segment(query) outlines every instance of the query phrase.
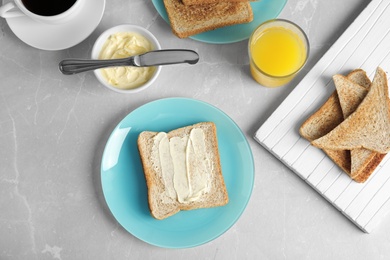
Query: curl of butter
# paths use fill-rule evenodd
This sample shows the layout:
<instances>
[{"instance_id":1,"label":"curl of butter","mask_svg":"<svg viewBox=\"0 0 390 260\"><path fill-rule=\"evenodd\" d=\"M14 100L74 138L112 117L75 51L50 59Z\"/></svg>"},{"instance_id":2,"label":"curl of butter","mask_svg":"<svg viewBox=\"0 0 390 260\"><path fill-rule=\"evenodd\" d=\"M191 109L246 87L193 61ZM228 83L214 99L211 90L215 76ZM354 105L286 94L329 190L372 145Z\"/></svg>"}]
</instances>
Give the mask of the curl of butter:
<instances>
[{"instance_id":1,"label":"curl of butter","mask_svg":"<svg viewBox=\"0 0 390 260\"><path fill-rule=\"evenodd\" d=\"M118 32L109 36L104 45L99 55L99 59L119 59L141 54L153 50L152 43L142 35L134 32ZM128 66L124 67L114 67L101 69L101 72L106 81L113 86L120 89L130 89L138 87L148 81L154 73L156 69L155 67L135 67Z\"/></svg>"}]
</instances>

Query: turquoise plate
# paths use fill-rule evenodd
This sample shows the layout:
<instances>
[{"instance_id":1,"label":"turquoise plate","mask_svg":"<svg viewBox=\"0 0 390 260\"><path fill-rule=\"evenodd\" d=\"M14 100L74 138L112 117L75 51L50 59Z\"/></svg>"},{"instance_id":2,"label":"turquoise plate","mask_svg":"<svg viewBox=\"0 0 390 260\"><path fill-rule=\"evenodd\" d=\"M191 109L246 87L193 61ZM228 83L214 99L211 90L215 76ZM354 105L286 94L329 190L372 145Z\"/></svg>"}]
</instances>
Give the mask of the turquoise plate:
<instances>
[{"instance_id":1,"label":"turquoise plate","mask_svg":"<svg viewBox=\"0 0 390 260\"><path fill-rule=\"evenodd\" d=\"M192 39L203 42L217 44L223 44L236 42L248 39L251 34L256 27L262 23L268 20L276 18L280 13L283 9L287 1L288 0L259 0L251 3L254 18L252 22L244 24L240 24L221 28L214 30L191 36ZM169 22L168 16L164 5L162 0L152 0L153 4L160 15L168 24Z\"/></svg>"},{"instance_id":2,"label":"turquoise plate","mask_svg":"<svg viewBox=\"0 0 390 260\"><path fill-rule=\"evenodd\" d=\"M167 98L148 103L131 112L116 126L108 140L102 157L101 172L102 187L105 199L114 217L127 231L139 239L156 246L168 248L184 248L197 246L213 240L229 229L238 219L243 212L251 196L254 179L254 164L251 150L245 137L237 125L225 114L217 108L198 100L182 98ZM229 203L225 206L213 208L182 211L164 220L157 220L150 216L147 199L147 188L137 147L137 140L139 133L145 130L156 131L169 131L176 128L196 123L209 120L216 124L222 170L229 197Z\"/></svg>"}]
</instances>

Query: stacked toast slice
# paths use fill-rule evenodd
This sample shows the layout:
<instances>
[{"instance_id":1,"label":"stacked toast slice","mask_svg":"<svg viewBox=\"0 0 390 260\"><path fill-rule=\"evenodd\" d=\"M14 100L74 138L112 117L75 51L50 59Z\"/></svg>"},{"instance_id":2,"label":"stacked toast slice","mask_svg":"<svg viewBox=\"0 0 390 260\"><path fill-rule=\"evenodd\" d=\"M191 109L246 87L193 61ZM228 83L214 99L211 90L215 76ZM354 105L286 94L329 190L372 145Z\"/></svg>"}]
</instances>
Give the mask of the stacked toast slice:
<instances>
[{"instance_id":1,"label":"stacked toast slice","mask_svg":"<svg viewBox=\"0 0 390 260\"><path fill-rule=\"evenodd\" d=\"M249 0L163 0L166 9L173 33L180 38L185 38L196 34L226 26L243 23L247 23L253 20L253 12Z\"/></svg>"},{"instance_id":2,"label":"stacked toast slice","mask_svg":"<svg viewBox=\"0 0 390 260\"><path fill-rule=\"evenodd\" d=\"M356 182L365 182L374 171L390 149L390 111L387 80L386 73L378 67L372 83L363 70L359 69L353 71L346 76L336 75L332 78L335 84L336 90L320 108L301 125L300 130L300 135L310 141L312 145L322 149L328 156Z\"/></svg>"}]
</instances>

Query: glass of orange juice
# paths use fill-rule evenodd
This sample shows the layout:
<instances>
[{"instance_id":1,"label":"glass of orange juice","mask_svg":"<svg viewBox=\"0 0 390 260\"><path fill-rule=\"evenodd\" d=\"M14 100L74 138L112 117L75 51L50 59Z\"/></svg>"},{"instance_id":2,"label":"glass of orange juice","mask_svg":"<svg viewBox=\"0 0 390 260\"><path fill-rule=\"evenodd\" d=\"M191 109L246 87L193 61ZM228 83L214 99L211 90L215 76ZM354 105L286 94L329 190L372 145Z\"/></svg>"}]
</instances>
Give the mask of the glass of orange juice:
<instances>
[{"instance_id":1,"label":"glass of orange juice","mask_svg":"<svg viewBox=\"0 0 390 260\"><path fill-rule=\"evenodd\" d=\"M289 21L281 19L276 19L264 22L256 28L250 37L248 45L248 50L250 62L250 69L252 77L260 84L267 87L276 87L284 85L291 81L294 77L301 69L305 64L309 55L309 42L307 36L301 28L295 24Z\"/></svg>"}]
</instances>

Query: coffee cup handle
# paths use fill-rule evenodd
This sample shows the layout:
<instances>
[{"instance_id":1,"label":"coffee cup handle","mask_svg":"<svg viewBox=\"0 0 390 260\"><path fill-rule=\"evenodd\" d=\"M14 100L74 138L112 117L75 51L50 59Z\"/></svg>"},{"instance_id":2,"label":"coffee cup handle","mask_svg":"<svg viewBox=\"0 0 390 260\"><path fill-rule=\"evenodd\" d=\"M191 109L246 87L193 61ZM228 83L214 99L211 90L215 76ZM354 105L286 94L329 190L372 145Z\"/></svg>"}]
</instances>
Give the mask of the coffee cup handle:
<instances>
[{"instance_id":1,"label":"coffee cup handle","mask_svg":"<svg viewBox=\"0 0 390 260\"><path fill-rule=\"evenodd\" d=\"M10 2L0 7L0 17L7 18L19 17L25 15L19 10L12 10L17 8L13 2Z\"/></svg>"}]
</instances>

